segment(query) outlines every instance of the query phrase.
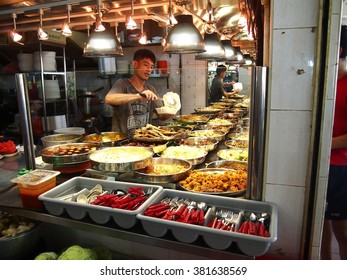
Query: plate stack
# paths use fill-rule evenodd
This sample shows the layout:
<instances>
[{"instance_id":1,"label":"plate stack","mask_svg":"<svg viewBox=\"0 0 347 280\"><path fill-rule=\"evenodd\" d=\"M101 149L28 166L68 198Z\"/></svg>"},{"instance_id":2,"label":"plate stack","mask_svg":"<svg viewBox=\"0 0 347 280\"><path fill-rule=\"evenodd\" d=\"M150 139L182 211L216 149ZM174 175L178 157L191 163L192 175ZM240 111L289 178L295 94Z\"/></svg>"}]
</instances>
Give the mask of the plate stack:
<instances>
[{"instance_id":1,"label":"plate stack","mask_svg":"<svg viewBox=\"0 0 347 280\"><path fill-rule=\"evenodd\" d=\"M33 54L25 53L19 53L18 55L17 53L18 64L19 70L25 72L33 71Z\"/></svg>"},{"instance_id":2,"label":"plate stack","mask_svg":"<svg viewBox=\"0 0 347 280\"><path fill-rule=\"evenodd\" d=\"M120 74L128 74L129 72L130 62L127 60L118 60L116 61L116 65L117 73Z\"/></svg>"},{"instance_id":3,"label":"plate stack","mask_svg":"<svg viewBox=\"0 0 347 280\"><path fill-rule=\"evenodd\" d=\"M43 51L42 53L43 65L43 71L57 71L56 66L56 52L47 51ZM40 63L40 52L34 52L33 59L33 64L34 70L39 71L41 70Z\"/></svg>"},{"instance_id":4,"label":"plate stack","mask_svg":"<svg viewBox=\"0 0 347 280\"><path fill-rule=\"evenodd\" d=\"M60 94L60 89L59 85L58 80L44 80L45 98L48 99L57 99L61 97ZM39 98L42 99L43 99L41 90L40 92L39 90Z\"/></svg>"}]
</instances>

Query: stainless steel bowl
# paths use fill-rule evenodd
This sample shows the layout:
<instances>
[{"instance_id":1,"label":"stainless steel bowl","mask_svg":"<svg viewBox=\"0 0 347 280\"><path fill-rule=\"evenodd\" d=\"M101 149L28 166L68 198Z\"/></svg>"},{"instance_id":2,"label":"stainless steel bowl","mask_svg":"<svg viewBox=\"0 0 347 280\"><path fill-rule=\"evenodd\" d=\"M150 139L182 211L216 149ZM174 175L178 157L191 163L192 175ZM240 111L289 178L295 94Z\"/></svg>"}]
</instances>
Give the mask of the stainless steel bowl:
<instances>
[{"instance_id":1,"label":"stainless steel bowl","mask_svg":"<svg viewBox=\"0 0 347 280\"><path fill-rule=\"evenodd\" d=\"M82 142L99 144L102 146L106 147L110 147L117 146L120 142L128 137L128 135L124 133L118 132L101 132L100 134L94 133L96 134L91 134L87 135L82 138Z\"/></svg>"},{"instance_id":2,"label":"stainless steel bowl","mask_svg":"<svg viewBox=\"0 0 347 280\"><path fill-rule=\"evenodd\" d=\"M126 172L141 169L146 167L151 163L151 159L153 155L153 151L151 148L141 147L109 147L97 151L91 154L90 154L89 158L93 165L93 169L101 171L114 172Z\"/></svg>"},{"instance_id":3,"label":"stainless steel bowl","mask_svg":"<svg viewBox=\"0 0 347 280\"><path fill-rule=\"evenodd\" d=\"M34 253L37 246L39 242L40 236L40 228L38 223L34 228L26 232L13 237L6 238L0 239L0 259L4 260L19 259L25 259Z\"/></svg>"},{"instance_id":4,"label":"stainless steel bowl","mask_svg":"<svg viewBox=\"0 0 347 280\"><path fill-rule=\"evenodd\" d=\"M65 144L53 146L45 148L41 151L41 155L43 162L48 163L55 165L60 166L68 164L74 164L89 161L89 154L90 154L100 148L100 145L96 144L88 143L72 143L70 144ZM68 153L67 150L73 150L77 153Z\"/></svg>"},{"instance_id":5,"label":"stainless steel bowl","mask_svg":"<svg viewBox=\"0 0 347 280\"><path fill-rule=\"evenodd\" d=\"M236 170L240 169L243 170L247 171L248 165L248 163L244 161L240 161L224 160L218 160L208 163L206 166L206 168L224 168Z\"/></svg>"},{"instance_id":6,"label":"stainless steel bowl","mask_svg":"<svg viewBox=\"0 0 347 280\"><path fill-rule=\"evenodd\" d=\"M166 149L169 142L157 143L151 143L138 141L127 139L120 142L120 146L122 146L127 147L125 146L134 147L147 147L152 149L154 153L160 153Z\"/></svg>"},{"instance_id":7,"label":"stainless steel bowl","mask_svg":"<svg viewBox=\"0 0 347 280\"><path fill-rule=\"evenodd\" d=\"M207 137L216 139L219 141L223 140L225 137L226 133L222 131L214 130L210 129L212 130L195 130L190 132L189 135L191 137Z\"/></svg>"},{"instance_id":8,"label":"stainless steel bowl","mask_svg":"<svg viewBox=\"0 0 347 280\"><path fill-rule=\"evenodd\" d=\"M230 139L230 140L225 141L225 145L229 148L238 149L246 149L248 148L249 140L234 139Z\"/></svg>"},{"instance_id":9,"label":"stainless steel bowl","mask_svg":"<svg viewBox=\"0 0 347 280\"><path fill-rule=\"evenodd\" d=\"M214 138L204 137L187 137L189 138L179 140L178 143L178 144L182 146L194 146L203 148L208 151L212 151L213 150L217 147L218 143L218 140Z\"/></svg>"},{"instance_id":10,"label":"stainless steel bowl","mask_svg":"<svg viewBox=\"0 0 347 280\"><path fill-rule=\"evenodd\" d=\"M200 149L197 156L194 156L194 153L198 147L186 146L170 146L160 155L164 158L169 158L182 159L187 161L192 165L194 166L199 164L203 162L205 159L208 152L207 150L200 148ZM187 155L187 152L191 152L192 154ZM187 151L188 148L191 151Z\"/></svg>"},{"instance_id":11,"label":"stainless steel bowl","mask_svg":"<svg viewBox=\"0 0 347 280\"><path fill-rule=\"evenodd\" d=\"M145 168L135 171L145 182L152 183L165 183L176 182L185 178L192 168L192 166L188 161L179 159L169 158L163 158L160 157L156 158L152 158L151 164ZM161 166L159 165L177 165L181 166L184 170L179 172L166 174L151 174L151 170L157 166Z\"/></svg>"},{"instance_id":12,"label":"stainless steel bowl","mask_svg":"<svg viewBox=\"0 0 347 280\"><path fill-rule=\"evenodd\" d=\"M54 135L50 135L42 137L41 140L44 147L49 147L57 145L80 142L79 141L81 140L82 136L78 134L52 134Z\"/></svg>"}]
</instances>

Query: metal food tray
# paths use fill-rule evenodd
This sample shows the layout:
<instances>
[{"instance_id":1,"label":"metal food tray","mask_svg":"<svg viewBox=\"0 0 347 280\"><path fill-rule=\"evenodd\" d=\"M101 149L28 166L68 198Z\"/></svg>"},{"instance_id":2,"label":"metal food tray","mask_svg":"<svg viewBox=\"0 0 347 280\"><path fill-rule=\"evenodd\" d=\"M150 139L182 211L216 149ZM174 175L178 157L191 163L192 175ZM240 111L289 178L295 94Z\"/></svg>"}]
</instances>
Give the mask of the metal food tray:
<instances>
[{"instance_id":1,"label":"metal food tray","mask_svg":"<svg viewBox=\"0 0 347 280\"><path fill-rule=\"evenodd\" d=\"M100 148L100 144L84 143L68 143L70 144L65 144L57 145L45 148L41 151L41 155L43 162L56 165L74 164L89 161L89 156L93 151L82 153L70 155L62 155L56 154L56 152L63 148L74 147L80 148L85 147L87 147L91 149L96 149L96 150Z\"/></svg>"},{"instance_id":2,"label":"metal food tray","mask_svg":"<svg viewBox=\"0 0 347 280\"><path fill-rule=\"evenodd\" d=\"M152 161L150 166L163 165L178 165L183 166L184 170L179 172L168 174L148 174L145 167L145 169L143 169L135 171L143 180L144 182L153 183L166 183L175 182L181 180L186 177L192 168L192 166L188 161L180 159L168 158L164 158L158 157L156 158L152 158Z\"/></svg>"},{"instance_id":3,"label":"metal food tray","mask_svg":"<svg viewBox=\"0 0 347 280\"><path fill-rule=\"evenodd\" d=\"M93 169L101 171L112 172L126 172L141 169L147 166L151 163L151 159L154 153L152 148L144 147L133 147L126 146L122 147L110 147L102 149L90 154L89 158L93 165ZM108 154L118 154L123 152L124 156L121 162L107 162L106 158ZM149 155L144 155L136 160L129 160L129 157L126 155L138 155L145 152ZM99 161L98 156L100 159Z\"/></svg>"},{"instance_id":4,"label":"metal food tray","mask_svg":"<svg viewBox=\"0 0 347 280\"><path fill-rule=\"evenodd\" d=\"M150 235L156 237L162 237L170 230L174 237L181 242L190 243L195 242L200 235L209 247L219 250L226 250L234 241L244 254L251 256L259 256L265 254L272 243L277 240L278 214L277 206L268 202L263 202L234 198L206 195L202 194L190 193L175 190L165 189L153 199L149 205L153 205L159 203L164 198L171 198L178 197L198 202L203 201L207 203L209 207L214 206L218 208L226 209L241 213L245 211L260 212L269 213L271 217L271 221L269 229L270 237L263 237L216 229L198 225L184 223L147 216L145 216L143 211L137 215L143 226L145 231ZM241 225L239 219L236 229ZM207 218L208 213L205 217Z\"/></svg>"},{"instance_id":5,"label":"metal food tray","mask_svg":"<svg viewBox=\"0 0 347 280\"><path fill-rule=\"evenodd\" d=\"M145 209L163 189L161 186L145 184L130 183L124 182L103 180L83 177L75 177L44 193L39 196L39 200L43 201L45 207L50 214L58 216L63 214L66 211L69 216L74 219L79 220L84 218L88 215L95 222L99 224L105 224L111 219L113 219L117 225L123 228L131 228L137 223L136 215ZM128 210L88 204L83 204L72 201L66 201L57 197L77 192L84 188L91 189L98 184L102 185L103 189L109 191L119 189L128 190L129 188L142 187L145 193L148 189L152 188L152 193L144 203L137 210Z\"/></svg>"},{"instance_id":6,"label":"metal food tray","mask_svg":"<svg viewBox=\"0 0 347 280\"><path fill-rule=\"evenodd\" d=\"M118 132L101 132L100 134L96 133L87 135L82 138L82 142L89 143L93 143L98 144L104 147L111 147L116 146L122 141L128 137L128 135L124 133ZM100 141L95 140L99 135ZM117 140L114 139L117 138Z\"/></svg>"},{"instance_id":7,"label":"metal food tray","mask_svg":"<svg viewBox=\"0 0 347 280\"><path fill-rule=\"evenodd\" d=\"M246 193L246 189L236 191L214 192L200 192L188 189L183 186L182 186L179 182L178 187L185 191L195 193L211 195L223 196L227 196L240 197L245 195ZM230 170L230 168L212 167L207 167L207 165L205 169L196 169L196 171L198 171L202 173L223 173L228 170Z\"/></svg>"}]
</instances>

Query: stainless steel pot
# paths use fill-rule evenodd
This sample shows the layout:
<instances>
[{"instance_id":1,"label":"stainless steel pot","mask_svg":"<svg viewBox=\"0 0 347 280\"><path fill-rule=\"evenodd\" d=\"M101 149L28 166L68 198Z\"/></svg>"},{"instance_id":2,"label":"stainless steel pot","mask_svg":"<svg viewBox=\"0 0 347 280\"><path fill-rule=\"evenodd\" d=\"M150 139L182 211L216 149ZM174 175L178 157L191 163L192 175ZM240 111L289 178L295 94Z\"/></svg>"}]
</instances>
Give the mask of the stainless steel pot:
<instances>
[{"instance_id":1,"label":"stainless steel pot","mask_svg":"<svg viewBox=\"0 0 347 280\"><path fill-rule=\"evenodd\" d=\"M87 117L97 117L99 113L100 109L99 108L101 104L101 99L100 101L98 94L97 96L97 92L101 91L105 87L101 87L99 88L93 92L86 92L80 95L78 95L77 100L78 106L81 111L82 115L86 118Z\"/></svg>"}]
</instances>

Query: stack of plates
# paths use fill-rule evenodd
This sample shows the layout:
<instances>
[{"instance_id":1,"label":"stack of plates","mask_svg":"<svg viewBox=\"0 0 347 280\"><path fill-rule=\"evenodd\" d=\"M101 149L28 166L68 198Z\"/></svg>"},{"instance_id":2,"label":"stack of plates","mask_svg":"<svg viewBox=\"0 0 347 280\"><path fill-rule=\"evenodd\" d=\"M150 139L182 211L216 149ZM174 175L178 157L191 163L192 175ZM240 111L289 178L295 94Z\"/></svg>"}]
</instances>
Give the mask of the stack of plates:
<instances>
[{"instance_id":1,"label":"stack of plates","mask_svg":"<svg viewBox=\"0 0 347 280\"><path fill-rule=\"evenodd\" d=\"M43 71L56 71L56 52L44 51L42 53L43 67ZM33 59L33 66L34 70L39 71L41 70L40 63L40 52L34 52Z\"/></svg>"},{"instance_id":2,"label":"stack of plates","mask_svg":"<svg viewBox=\"0 0 347 280\"><path fill-rule=\"evenodd\" d=\"M24 53L19 53L18 55L17 53L18 64L19 70L24 72L33 71L33 56L32 54Z\"/></svg>"},{"instance_id":3,"label":"stack of plates","mask_svg":"<svg viewBox=\"0 0 347 280\"><path fill-rule=\"evenodd\" d=\"M59 129L66 128L67 126L66 120L66 116L64 115L60 115L56 116L48 116L47 119L47 127L48 131L53 131ZM45 119L46 118L42 117L42 122L44 126L45 124Z\"/></svg>"},{"instance_id":4,"label":"stack of plates","mask_svg":"<svg viewBox=\"0 0 347 280\"><path fill-rule=\"evenodd\" d=\"M130 62L127 60L117 60L116 65L117 73L120 74L128 74L129 72Z\"/></svg>"},{"instance_id":5,"label":"stack of plates","mask_svg":"<svg viewBox=\"0 0 347 280\"><path fill-rule=\"evenodd\" d=\"M48 99L56 99L61 97L60 94L60 89L59 85L58 80L44 80L45 98ZM39 91L39 98L42 99L42 93L43 92Z\"/></svg>"}]
</instances>

